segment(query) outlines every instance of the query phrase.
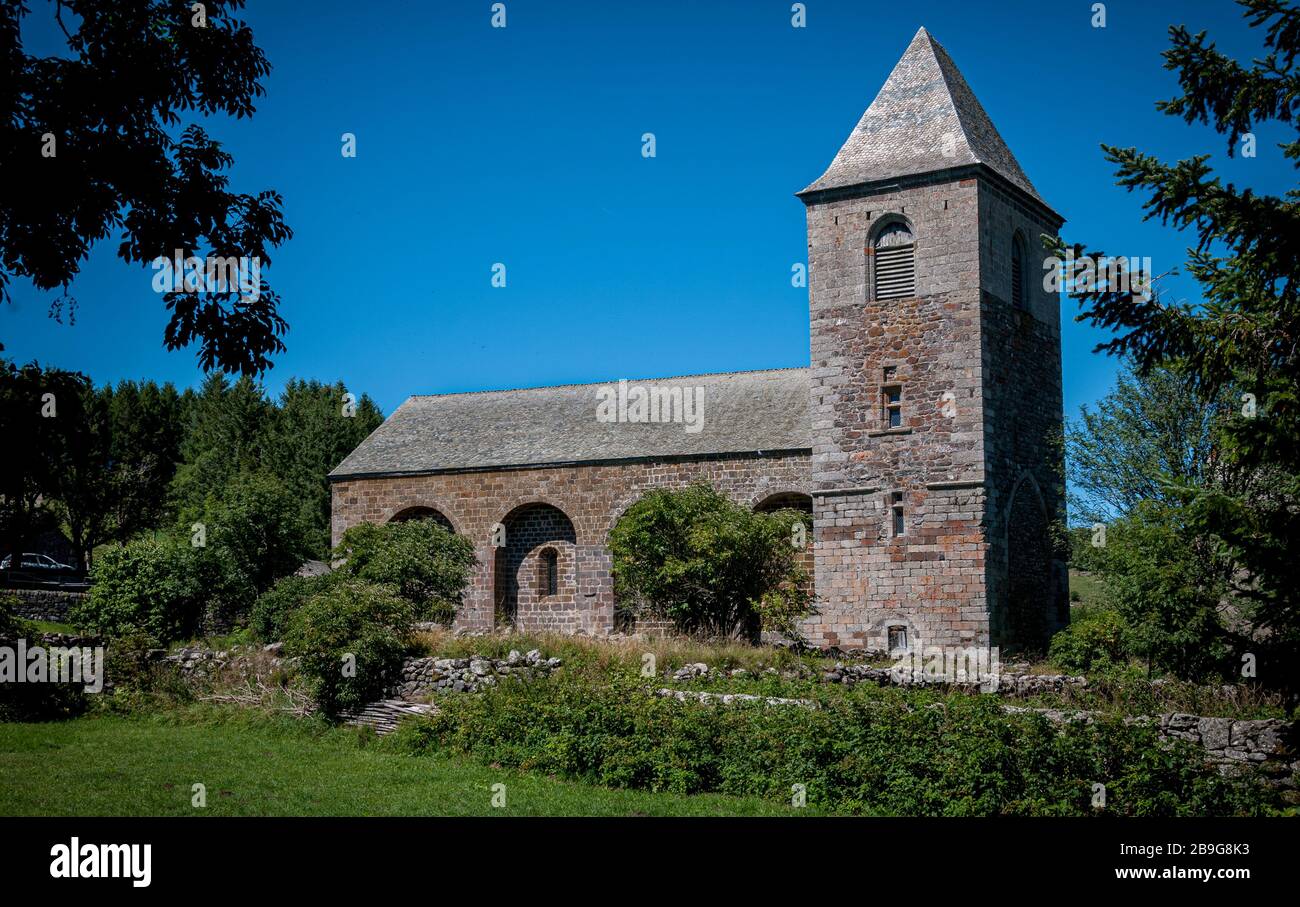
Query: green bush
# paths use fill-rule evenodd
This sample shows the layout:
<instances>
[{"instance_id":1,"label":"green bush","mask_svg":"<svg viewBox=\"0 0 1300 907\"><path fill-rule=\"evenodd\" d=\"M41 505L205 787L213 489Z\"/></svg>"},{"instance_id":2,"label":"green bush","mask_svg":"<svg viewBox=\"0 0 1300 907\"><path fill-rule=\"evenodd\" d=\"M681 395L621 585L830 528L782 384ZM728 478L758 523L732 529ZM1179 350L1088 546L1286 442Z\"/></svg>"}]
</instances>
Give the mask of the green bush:
<instances>
[{"instance_id":1,"label":"green bush","mask_svg":"<svg viewBox=\"0 0 1300 907\"><path fill-rule=\"evenodd\" d=\"M471 575L475 560L471 541L451 532L432 520L413 520L381 525L362 523L347 529L334 555L344 561L338 571L367 583L391 585L413 605L416 619L450 623Z\"/></svg>"},{"instance_id":2,"label":"green bush","mask_svg":"<svg viewBox=\"0 0 1300 907\"><path fill-rule=\"evenodd\" d=\"M86 710L88 699L82 683L47 683L16 682L12 683L0 683L0 722L29 722L61 720L78 716ZM29 640L29 645L37 644Z\"/></svg>"},{"instance_id":3,"label":"green bush","mask_svg":"<svg viewBox=\"0 0 1300 907\"><path fill-rule=\"evenodd\" d=\"M139 712L155 713L159 708L194 699L194 689L187 681L176 664L162 661L154 656L160 647L159 641L143 632L134 631L116 638L106 648L106 672L113 682L114 687L112 695L95 700L98 705L107 710L120 713Z\"/></svg>"},{"instance_id":4,"label":"green bush","mask_svg":"<svg viewBox=\"0 0 1300 907\"><path fill-rule=\"evenodd\" d=\"M290 616L310 598L326 591L338 580L339 574L331 573L312 577L286 576L258 597L250 616L250 627L264 642L283 640Z\"/></svg>"},{"instance_id":5,"label":"green bush","mask_svg":"<svg viewBox=\"0 0 1300 907\"><path fill-rule=\"evenodd\" d=\"M310 529L302 517L300 504L276 477L261 473L242 473L218 494L210 497L199 520L206 526L208 546L223 549L229 553L231 565L250 585L255 595L271 587L277 579L292 574L313 552ZM252 597L245 604L251 607Z\"/></svg>"},{"instance_id":6,"label":"green bush","mask_svg":"<svg viewBox=\"0 0 1300 907\"><path fill-rule=\"evenodd\" d=\"M1121 615L1116 611L1104 608L1081 608L1074 609L1070 625L1053 636L1048 653L1050 661L1067 670L1078 672L1099 671L1124 664L1130 656L1128 646L1129 628Z\"/></svg>"},{"instance_id":7,"label":"green bush","mask_svg":"<svg viewBox=\"0 0 1300 907\"><path fill-rule=\"evenodd\" d=\"M807 515L793 509L761 514L736 504L706 484L678 490L653 490L630 507L611 532L610 543L616 592L624 611L671 619L682 632L700 636L757 637L761 628L796 637L798 618L808 612L809 600L806 571L800 566L800 550L791 544L795 522L810 523Z\"/></svg>"},{"instance_id":8,"label":"green bush","mask_svg":"<svg viewBox=\"0 0 1300 907\"><path fill-rule=\"evenodd\" d=\"M382 696L391 683L397 679L404 654L409 647L413 612L411 604L391 587L341 579L304 602L290 615L284 640L286 654L300 658L300 669L310 684L315 700L328 717L356 709Z\"/></svg>"},{"instance_id":9,"label":"green bush","mask_svg":"<svg viewBox=\"0 0 1300 907\"><path fill-rule=\"evenodd\" d=\"M211 588L205 586L202 565L203 550L172 541L137 540L123 547L105 549L96 559L89 596L69 609L69 621L79 627L111 638L141 631L162 642L190 638L199 631Z\"/></svg>"},{"instance_id":10,"label":"green bush","mask_svg":"<svg viewBox=\"0 0 1300 907\"><path fill-rule=\"evenodd\" d=\"M17 613L17 608L21 603L17 596L10 594L0 595L0 640L14 640L27 637L34 631L34 626L29 622L19 617Z\"/></svg>"},{"instance_id":11,"label":"green bush","mask_svg":"<svg viewBox=\"0 0 1300 907\"><path fill-rule=\"evenodd\" d=\"M25 682L0 682L0 721L36 721L55 720L74 716L84 711L87 704L83 684L33 683ZM0 644L13 645L20 639L25 639L29 648L41 645L39 633L34 624L17 616L16 609L20 602L14 595L0 595ZM25 665L14 663L14 670L25 670Z\"/></svg>"},{"instance_id":12,"label":"green bush","mask_svg":"<svg viewBox=\"0 0 1300 907\"><path fill-rule=\"evenodd\" d=\"M1106 598L1127 624L1128 648L1153 666L1184 680L1202 682L1225 676L1241 663L1233 659L1230 648L1237 643L1224 620L1234 609L1223 607L1231 598L1233 568L1190 533L1176 508L1146 502L1108 528L1099 568L1106 587Z\"/></svg>"},{"instance_id":13,"label":"green bush","mask_svg":"<svg viewBox=\"0 0 1300 907\"><path fill-rule=\"evenodd\" d=\"M256 599L278 579L298 568L307 549L307 533L296 502L270 477L243 473L218 495L210 496L203 512L183 518L174 533L159 541L140 539L119 548L108 547L97 554L90 597L74 608L69 619L88 629L112 637L134 632L144 633L163 643L226 631L245 622Z\"/></svg>"},{"instance_id":14,"label":"green bush","mask_svg":"<svg viewBox=\"0 0 1300 907\"><path fill-rule=\"evenodd\" d=\"M183 519L179 528L189 538L195 524L201 524L203 536L202 552L195 563L202 585L208 592L204 615L204 630L219 633L246 622L257 597L282 577L292 574L311 553L311 531L301 514L301 506L275 477L257 473L241 473L218 493L209 496L201 512Z\"/></svg>"},{"instance_id":15,"label":"green bush","mask_svg":"<svg viewBox=\"0 0 1300 907\"><path fill-rule=\"evenodd\" d=\"M652 696L633 671L566 667L542 680L503 683L475 696L445 697L437 714L402 726L394 745L416 751L439 749L470 754L480 761L607 786L687 793L714 792L789 800L793 785L803 785L810 803L841 812L892 815L1093 815L1093 783L1107 784L1107 815L1215 815L1265 812L1264 793L1252 781L1224 778L1186 743L1160 744L1153 728L1110 721L1059 728L1037 714L1006 714L994 697L949 696L865 687L822 698L820 709L755 705L708 705Z\"/></svg>"}]
</instances>

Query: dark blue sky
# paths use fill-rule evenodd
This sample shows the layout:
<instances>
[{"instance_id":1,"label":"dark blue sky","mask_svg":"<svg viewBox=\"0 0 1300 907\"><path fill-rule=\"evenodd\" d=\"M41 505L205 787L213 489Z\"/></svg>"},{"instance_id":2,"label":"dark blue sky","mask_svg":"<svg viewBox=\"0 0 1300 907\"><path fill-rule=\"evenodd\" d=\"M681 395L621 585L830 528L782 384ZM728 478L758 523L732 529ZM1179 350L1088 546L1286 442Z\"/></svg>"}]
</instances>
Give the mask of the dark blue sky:
<instances>
[{"instance_id":1,"label":"dark blue sky","mask_svg":"<svg viewBox=\"0 0 1300 907\"><path fill-rule=\"evenodd\" d=\"M806 260L804 208L793 194L821 174L921 24L945 46L1042 195L1068 219L1064 235L1118 254L1151 256L1157 274L1182 266L1187 238L1141 218L1140 199L1117 188L1098 144L1136 145L1169 160L1210 152L1225 178L1264 191L1283 192L1295 177L1275 146L1281 134L1261 130L1257 158L1228 161L1220 137L1155 112L1154 101L1174 95L1175 77L1160 67L1169 23L1205 28L1235 57L1259 56L1262 47L1227 0L1109 2L1106 29L1090 27L1090 2L807 2L807 28L791 28L790 2L551 2L507 0L508 28L490 28L490 2L255 2L244 13L274 67L255 118L212 122L209 129L236 158L231 184L238 192L278 189L295 235L265 272L283 299L287 349L264 379L273 394L292 376L344 381L391 412L406 395L808 364L807 291L790 284L791 264ZM167 312L151 288L152 270L115 260L116 238L99 244L70 291L80 304L75 327L48 319L49 298L15 282L15 305L0 310L0 336L10 357L85 371L98 382L147 377L189 385L200 380L193 350L166 352L161 343ZM1063 307L1066 414L1108 390L1115 363L1090 352L1100 335L1074 322L1075 303ZM56 31L46 3L36 0L24 37L30 51L54 52ZM357 158L340 156L340 135L357 135ZM1190 280L1167 283L1178 298L1197 298ZM507 288L489 284L494 262L507 265ZM640 156L644 132L657 136L657 158Z\"/></svg>"}]
</instances>

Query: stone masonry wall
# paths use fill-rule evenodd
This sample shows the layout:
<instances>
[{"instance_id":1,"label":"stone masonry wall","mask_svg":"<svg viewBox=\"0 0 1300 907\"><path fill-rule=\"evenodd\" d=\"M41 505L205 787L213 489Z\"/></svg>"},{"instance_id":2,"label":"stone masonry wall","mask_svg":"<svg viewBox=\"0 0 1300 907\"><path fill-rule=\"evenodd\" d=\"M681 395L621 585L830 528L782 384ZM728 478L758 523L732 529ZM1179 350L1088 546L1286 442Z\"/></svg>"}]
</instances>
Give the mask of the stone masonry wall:
<instances>
[{"instance_id":1,"label":"stone masonry wall","mask_svg":"<svg viewBox=\"0 0 1300 907\"><path fill-rule=\"evenodd\" d=\"M934 644L988 644L988 613L985 589L985 509L979 287L979 192L975 180L916 180L910 187L815 203L808 210L810 268L812 463L816 526L816 585L823 612L807 625L814 645L885 649L888 626L898 625ZM915 239L916 298L878 301L872 298L870 244L879 225L897 215L909 220ZM885 384L902 386L903 425L896 430L886 427L880 393ZM900 493L906 529L896 537L892 518L893 494Z\"/></svg>"},{"instance_id":2,"label":"stone masonry wall","mask_svg":"<svg viewBox=\"0 0 1300 907\"><path fill-rule=\"evenodd\" d=\"M478 564L456 621L457 629L486 630L496 626L496 595L506 587L502 575L512 568L516 587L525 591L517 598L516 625L520 630L553 629L602 635L614 630L614 603L608 533L625 510L652 488L682 487L705 480L736 501L752 508L776 494L809 493L809 457L804 451L772 454L518 469L343 480L332 485L332 538L336 545L344 530L359 522L384 523L407 508L418 506L435 509L449 520L455 530L473 541ZM508 562L518 566L497 568L498 549L492 547L491 528L498 521L506 525L508 546L526 506L547 504L564 514L572 526L572 540L537 538L524 556ZM537 555L549 545L560 553L560 587L554 601L536 598Z\"/></svg>"},{"instance_id":3,"label":"stone masonry wall","mask_svg":"<svg viewBox=\"0 0 1300 907\"><path fill-rule=\"evenodd\" d=\"M988 591L993 642L1009 650L1022 646L1041 647L1053 632L1068 623L1068 583L1064 558L1054 550L1050 526L1064 521L1063 451L1060 445L1063 414L1059 297L1044 289L1042 234L1055 235L1059 226L1055 220L987 181L980 181L981 319L986 490L988 495ZM1020 233L1024 255L1024 306L1013 304L1011 270L1013 237Z\"/></svg>"}]
</instances>

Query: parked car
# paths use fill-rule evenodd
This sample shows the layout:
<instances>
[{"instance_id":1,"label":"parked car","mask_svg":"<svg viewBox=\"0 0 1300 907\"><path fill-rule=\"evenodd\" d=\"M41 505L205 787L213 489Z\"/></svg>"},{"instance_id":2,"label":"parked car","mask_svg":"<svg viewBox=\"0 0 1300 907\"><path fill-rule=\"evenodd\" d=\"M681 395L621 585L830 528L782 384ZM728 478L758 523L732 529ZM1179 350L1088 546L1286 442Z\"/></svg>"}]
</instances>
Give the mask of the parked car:
<instances>
[{"instance_id":1,"label":"parked car","mask_svg":"<svg viewBox=\"0 0 1300 907\"><path fill-rule=\"evenodd\" d=\"M13 556L9 555L0 560L0 572L6 585L16 587L50 586L71 587L83 587L87 585L83 572L74 566L61 562L45 554L30 552L23 552L17 567L13 566Z\"/></svg>"}]
</instances>

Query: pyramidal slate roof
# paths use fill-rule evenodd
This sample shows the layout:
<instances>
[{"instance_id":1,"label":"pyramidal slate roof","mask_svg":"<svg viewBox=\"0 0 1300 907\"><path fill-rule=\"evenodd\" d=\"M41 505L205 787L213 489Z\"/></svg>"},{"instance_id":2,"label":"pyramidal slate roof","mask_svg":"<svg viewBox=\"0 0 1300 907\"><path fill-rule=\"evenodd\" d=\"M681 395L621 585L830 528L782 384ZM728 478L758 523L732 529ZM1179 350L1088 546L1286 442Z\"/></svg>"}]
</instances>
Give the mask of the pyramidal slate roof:
<instances>
[{"instance_id":1,"label":"pyramidal slate roof","mask_svg":"<svg viewBox=\"0 0 1300 907\"><path fill-rule=\"evenodd\" d=\"M984 164L1038 201L1042 200L944 48L923 27L919 29L885 83L823 175L798 195L974 164Z\"/></svg>"},{"instance_id":2,"label":"pyramidal slate roof","mask_svg":"<svg viewBox=\"0 0 1300 907\"><path fill-rule=\"evenodd\" d=\"M410 397L330 473L332 480L341 478L684 456L811 449L808 369L794 368L507 390ZM620 383L625 401L635 398L633 388L670 394L675 389L703 402L696 432L689 420L660 422L603 421L598 418L598 405L613 398L616 414Z\"/></svg>"}]
</instances>

